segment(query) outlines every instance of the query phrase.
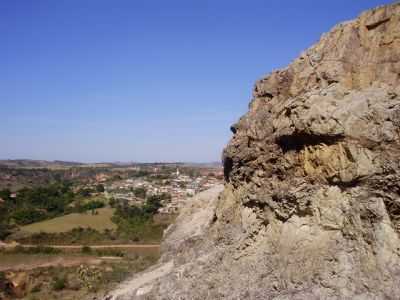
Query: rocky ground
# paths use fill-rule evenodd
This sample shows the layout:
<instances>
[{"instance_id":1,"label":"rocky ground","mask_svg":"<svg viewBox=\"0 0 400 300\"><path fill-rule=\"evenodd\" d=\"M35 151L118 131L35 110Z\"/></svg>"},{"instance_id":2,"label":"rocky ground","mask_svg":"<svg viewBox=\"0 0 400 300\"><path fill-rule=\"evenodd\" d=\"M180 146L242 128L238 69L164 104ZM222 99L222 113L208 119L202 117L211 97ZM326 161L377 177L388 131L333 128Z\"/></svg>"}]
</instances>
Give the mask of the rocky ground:
<instances>
[{"instance_id":1,"label":"rocky ground","mask_svg":"<svg viewBox=\"0 0 400 300\"><path fill-rule=\"evenodd\" d=\"M400 3L369 10L353 21L339 24L286 68L272 73L256 83L249 111L231 128L234 135L224 152L225 187L220 196L217 188L192 200L166 234L162 257L158 265L121 286L107 299L400 299L400 289L400 159Z\"/></svg>"}]
</instances>

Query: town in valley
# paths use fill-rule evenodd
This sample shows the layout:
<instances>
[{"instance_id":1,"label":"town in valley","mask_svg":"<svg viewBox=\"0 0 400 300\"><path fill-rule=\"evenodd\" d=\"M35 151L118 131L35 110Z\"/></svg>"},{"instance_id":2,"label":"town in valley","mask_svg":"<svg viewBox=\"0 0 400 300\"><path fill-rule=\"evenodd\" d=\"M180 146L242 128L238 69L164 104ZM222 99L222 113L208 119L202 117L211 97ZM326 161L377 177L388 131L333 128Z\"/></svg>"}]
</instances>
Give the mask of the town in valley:
<instances>
[{"instance_id":1,"label":"town in valley","mask_svg":"<svg viewBox=\"0 0 400 300\"><path fill-rule=\"evenodd\" d=\"M61 296L66 299L72 299L102 295L133 273L152 265L160 257L159 245L165 230L172 224L182 208L187 201L197 201L196 195L223 182L223 169L220 163L197 164L193 163L108 163L86 164L56 161L12 160L2 160L0 164L0 299L44 299L56 299Z\"/></svg>"}]
</instances>

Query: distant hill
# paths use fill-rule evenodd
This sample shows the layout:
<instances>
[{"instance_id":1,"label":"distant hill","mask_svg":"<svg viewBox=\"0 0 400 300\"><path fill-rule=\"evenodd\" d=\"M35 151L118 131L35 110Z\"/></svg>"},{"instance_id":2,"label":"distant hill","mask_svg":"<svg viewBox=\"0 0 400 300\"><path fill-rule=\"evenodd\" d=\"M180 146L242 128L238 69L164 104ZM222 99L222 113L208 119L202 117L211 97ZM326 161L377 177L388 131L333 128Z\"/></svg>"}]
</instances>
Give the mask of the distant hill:
<instances>
[{"instance_id":1,"label":"distant hill","mask_svg":"<svg viewBox=\"0 0 400 300\"><path fill-rule=\"evenodd\" d=\"M53 161L42 160L22 159L8 159L6 160L0 160L0 167L33 169L34 168L61 169L72 167L84 167L107 168L122 168L138 166L147 166L151 165L154 166L159 165L186 166L207 168L212 167L217 167L221 166L221 162L198 163L184 162L156 162L148 163L126 162L109 162L87 163L64 161L57 160Z\"/></svg>"},{"instance_id":2,"label":"distant hill","mask_svg":"<svg viewBox=\"0 0 400 300\"><path fill-rule=\"evenodd\" d=\"M17 168L63 168L67 167L82 166L86 164L78 162L57 161L59 160L53 161L40 160L20 159L16 159L14 160L0 160L0 167Z\"/></svg>"},{"instance_id":3,"label":"distant hill","mask_svg":"<svg viewBox=\"0 0 400 300\"><path fill-rule=\"evenodd\" d=\"M196 163L186 162L188 163L184 163L184 166L199 168L217 168L222 167L222 162L212 162Z\"/></svg>"}]
</instances>

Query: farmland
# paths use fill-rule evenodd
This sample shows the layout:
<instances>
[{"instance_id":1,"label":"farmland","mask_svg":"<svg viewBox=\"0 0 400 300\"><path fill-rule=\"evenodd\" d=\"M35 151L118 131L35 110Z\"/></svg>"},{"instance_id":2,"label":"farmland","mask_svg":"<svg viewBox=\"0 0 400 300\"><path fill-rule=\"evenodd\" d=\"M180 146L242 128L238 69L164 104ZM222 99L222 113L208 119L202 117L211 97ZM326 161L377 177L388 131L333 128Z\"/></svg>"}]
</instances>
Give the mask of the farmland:
<instances>
[{"instance_id":1,"label":"farmland","mask_svg":"<svg viewBox=\"0 0 400 300\"><path fill-rule=\"evenodd\" d=\"M52 219L31 224L21 227L21 231L34 234L35 233L45 232L46 233L58 233L71 231L73 229L79 227L86 228L90 228L94 229L98 231L103 231L107 229L111 230L115 230L116 226L111 220L114 213L114 208L101 208L96 210L94 214L90 212L82 213L74 213L58 217Z\"/></svg>"}]
</instances>

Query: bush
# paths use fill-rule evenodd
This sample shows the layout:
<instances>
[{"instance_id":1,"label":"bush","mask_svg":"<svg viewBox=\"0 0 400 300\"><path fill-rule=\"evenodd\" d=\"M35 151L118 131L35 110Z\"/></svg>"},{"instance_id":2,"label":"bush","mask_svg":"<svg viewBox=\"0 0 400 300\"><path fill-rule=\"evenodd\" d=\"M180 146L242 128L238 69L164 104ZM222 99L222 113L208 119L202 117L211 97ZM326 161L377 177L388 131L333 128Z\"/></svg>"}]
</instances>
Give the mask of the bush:
<instances>
[{"instance_id":1,"label":"bush","mask_svg":"<svg viewBox=\"0 0 400 300\"><path fill-rule=\"evenodd\" d=\"M86 211L87 210L92 210L100 208L103 208L105 206L104 202L99 201L95 200L93 201L91 201L82 206L82 209Z\"/></svg>"},{"instance_id":2,"label":"bush","mask_svg":"<svg viewBox=\"0 0 400 300\"><path fill-rule=\"evenodd\" d=\"M84 246L81 248L81 252L85 254L91 254L92 252L92 248L89 246Z\"/></svg>"},{"instance_id":3,"label":"bush","mask_svg":"<svg viewBox=\"0 0 400 300\"><path fill-rule=\"evenodd\" d=\"M32 253L50 254L58 254L62 252L61 250L53 247L45 246L38 246L31 248L27 248L30 249Z\"/></svg>"},{"instance_id":4,"label":"bush","mask_svg":"<svg viewBox=\"0 0 400 300\"><path fill-rule=\"evenodd\" d=\"M100 269L95 267L89 267L81 265L78 269L77 272L78 278L83 286L85 286L88 290L93 292L97 291L100 281L101 283L102 277L102 273Z\"/></svg>"},{"instance_id":5,"label":"bush","mask_svg":"<svg viewBox=\"0 0 400 300\"><path fill-rule=\"evenodd\" d=\"M109 256L120 257L124 257L125 255L125 253L123 251L115 249L96 249L95 253L99 256Z\"/></svg>"},{"instance_id":6,"label":"bush","mask_svg":"<svg viewBox=\"0 0 400 300\"><path fill-rule=\"evenodd\" d=\"M41 246L29 247L25 247L18 245L12 251L12 253L19 254L19 253L26 254L58 254L62 252L61 250L53 247L45 246Z\"/></svg>"},{"instance_id":7,"label":"bush","mask_svg":"<svg viewBox=\"0 0 400 300\"><path fill-rule=\"evenodd\" d=\"M27 208L24 208L17 210L11 214L11 218L14 219L17 224L21 225L25 225L40 221L46 219L46 213L35 208L31 207Z\"/></svg>"},{"instance_id":8,"label":"bush","mask_svg":"<svg viewBox=\"0 0 400 300\"><path fill-rule=\"evenodd\" d=\"M116 265L112 267L112 271L105 274L105 280L108 282L117 282L117 283L121 282L127 278L130 273L130 272L128 269L121 266L118 266Z\"/></svg>"},{"instance_id":9,"label":"bush","mask_svg":"<svg viewBox=\"0 0 400 300\"><path fill-rule=\"evenodd\" d=\"M111 230L101 232L91 228L87 228L77 227L67 232L53 233L44 233L44 232L33 234L29 236L18 239L21 244L40 244L44 245L63 244L78 244L85 245L97 243L104 241L114 240L118 237L115 232Z\"/></svg>"},{"instance_id":10,"label":"bush","mask_svg":"<svg viewBox=\"0 0 400 300\"><path fill-rule=\"evenodd\" d=\"M65 289L67 285L67 281L66 276L60 276L62 277L57 277L53 280L52 285L52 289L56 291L59 291Z\"/></svg>"}]
</instances>

